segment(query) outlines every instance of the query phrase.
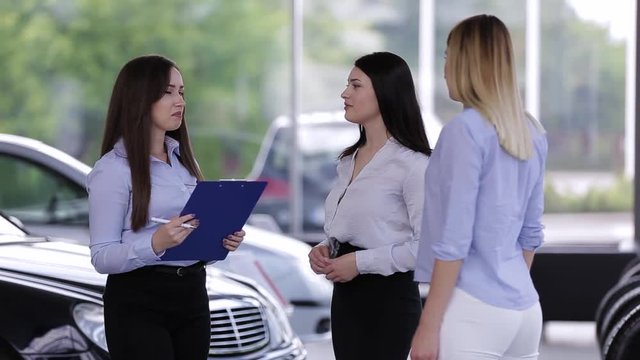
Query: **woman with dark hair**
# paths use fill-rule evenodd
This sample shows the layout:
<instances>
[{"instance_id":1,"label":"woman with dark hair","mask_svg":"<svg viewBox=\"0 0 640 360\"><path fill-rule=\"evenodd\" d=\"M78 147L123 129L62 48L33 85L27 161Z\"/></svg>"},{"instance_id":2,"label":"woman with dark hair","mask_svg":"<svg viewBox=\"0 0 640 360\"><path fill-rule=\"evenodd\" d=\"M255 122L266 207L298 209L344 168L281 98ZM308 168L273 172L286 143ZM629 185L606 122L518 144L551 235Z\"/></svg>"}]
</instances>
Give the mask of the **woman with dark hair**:
<instances>
[{"instance_id":1,"label":"woman with dark hair","mask_svg":"<svg viewBox=\"0 0 640 360\"><path fill-rule=\"evenodd\" d=\"M344 100L345 118L360 127L360 137L356 143L345 149L339 157L337 182L327 198L325 206L325 231L327 239L313 248L309 255L311 268L334 283L331 313L333 346L336 359L406 359L410 348L411 336L417 325L421 309L419 292L413 276L423 208L424 176L431 150L426 136L409 66L399 56L386 52L378 52L359 57L349 75L346 88L341 95Z\"/></svg>"},{"instance_id":2,"label":"woman with dark hair","mask_svg":"<svg viewBox=\"0 0 640 360\"><path fill-rule=\"evenodd\" d=\"M537 359L542 326L542 315L537 293L530 275L534 252L543 242L541 218L544 206L543 184L547 146L544 129L538 121L527 115L521 101L510 34L504 23L493 15L479 15L465 19L454 27L448 35L444 75L451 99L461 103L462 111L443 128L425 176L425 198L430 205L424 209L423 226L416 266L416 280L431 284L419 325L413 341L412 360Z\"/></svg>"},{"instance_id":3,"label":"woman with dark hair","mask_svg":"<svg viewBox=\"0 0 640 360\"><path fill-rule=\"evenodd\" d=\"M193 229L183 224L198 226L195 214L178 216L198 181L204 179L192 152L185 117L184 85L180 71L174 62L162 56L152 55L135 58L123 66L115 82L108 110L100 158L87 178L89 198L90 250L93 265L98 272L109 274L103 298L106 338L112 360L127 359L207 359L210 334L210 319L205 279L205 263L194 261L162 261L161 257L167 249L180 245ZM228 250L234 251L243 239L245 232L241 230L221 240ZM151 217L169 218L169 222L160 226L149 221Z\"/></svg>"}]
</instances>

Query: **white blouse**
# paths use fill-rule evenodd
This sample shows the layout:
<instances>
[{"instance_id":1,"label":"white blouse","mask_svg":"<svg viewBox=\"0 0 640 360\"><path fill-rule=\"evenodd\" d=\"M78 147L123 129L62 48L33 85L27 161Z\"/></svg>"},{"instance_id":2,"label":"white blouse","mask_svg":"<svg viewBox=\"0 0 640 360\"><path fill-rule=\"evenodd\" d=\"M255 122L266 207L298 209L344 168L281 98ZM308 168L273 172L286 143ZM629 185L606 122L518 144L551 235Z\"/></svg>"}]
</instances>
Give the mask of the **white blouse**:
<instances>
[{"instance_id":1,"label":"white blouse","mask_svg":"<svg viewBox=\"0 0 640 360\"><path fill-rule=\"evenodd\" d=\"M346 242L366 250L355 252L358 271L363 274L368 273L387 275L414 270L421 227L424 198L424 175L429 161L426 155L404 147L391 137L385 144L364 167L353 181L349 183L353 173L356 153L340 160L337 167L338 178L336 184L325 201L325 223L324 228L327 239L321 243L331 247L329 239L333 237L340 242Z\"/></svg>"}]
</instances>

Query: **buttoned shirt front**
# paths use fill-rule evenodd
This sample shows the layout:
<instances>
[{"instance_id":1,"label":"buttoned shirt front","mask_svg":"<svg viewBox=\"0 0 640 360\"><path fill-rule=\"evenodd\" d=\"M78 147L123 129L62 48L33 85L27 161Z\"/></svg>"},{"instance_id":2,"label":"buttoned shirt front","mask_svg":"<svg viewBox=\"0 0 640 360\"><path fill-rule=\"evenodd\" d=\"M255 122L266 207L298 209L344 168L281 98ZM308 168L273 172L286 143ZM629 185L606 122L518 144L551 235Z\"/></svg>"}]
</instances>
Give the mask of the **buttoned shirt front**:
<instances>
[{"instance_id":1,"label":"buttoned shirt front","mask_svg":"<svg viewBox=\"0 0 640 360\"><path fill-rule=\"evenodd\" d=\"M339 161L337 168L338 177L335 185L325 201L325 232L328 238L333 238L366 249L355 253L359 273L373 273L385 275L413 270L415 266L415 260L420 233L424 193L424 174L429 160L426 155L407 148L391 137L385 144L363 168L355 179L351 180L357 153L343 158ZM329 240L322 242L330 246Z\"/></svg>"},{"instance_id":2,"label":"buttoned shirt front","mask_svg":"<svg viewBox=\"0 0 640 360\"><path fill-rule=\"evenodd\" d=\"M132 189L131 174L123 141L120 139L112 150L101 157L97 162L87 178L87 189L89 197L90 246L92 262L97 271L101 273L118 273L127 272L146 265L168 265L183 266L193 264L195 261L161 261L162 254L156 255L152 248L151 238L159 225L149 221L139 231L133 231L131 227L132 203ZM179 214L196 185L197 180L179 161L179 142L167 136L165 140L169 163L150 157L151 191L149 206L149 218L156 217L169 219Z\"/></svg>"},{"instance_id":3,"label":"buttoned shirt front","mask_svg":"<svg viewBox=\"0 0 640 360\"><path fill-rule=\"evenodd\" d=\"M543 227L541 220L544 204L543 183L547 146L546 137L530 124L534 151L529 160L520 160L510 155L501 147L495 127L474 109L466 109L449 122L442 130L425 177L425 198L427 202L422 223L422 233L416 267L415 280L430 283L435 259L447 261L463 260L457 286L471 295L491 305L516 310L527 309L539 299L523 256L523 250L534 250L543 243Z\"/></svg>"}]
</instances>

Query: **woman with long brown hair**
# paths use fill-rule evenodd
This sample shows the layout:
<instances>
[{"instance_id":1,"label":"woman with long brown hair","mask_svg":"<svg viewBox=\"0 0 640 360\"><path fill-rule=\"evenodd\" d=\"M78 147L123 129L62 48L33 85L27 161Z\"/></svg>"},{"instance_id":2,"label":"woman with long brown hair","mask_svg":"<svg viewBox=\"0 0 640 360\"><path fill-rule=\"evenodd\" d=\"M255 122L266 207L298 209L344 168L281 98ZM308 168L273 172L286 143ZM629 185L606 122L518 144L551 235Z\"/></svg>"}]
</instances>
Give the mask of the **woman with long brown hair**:
<instances>
[{"instance_id":1,"label":"woman with long brown hair","mask_svg":"<svg viewBox=\"0 0 640 360\"><path fill-rule=\"evenodd\" d=\"M205 285L205 263L198 261L163 261L161 257L167 249L180 245L193 229L185 224L197 226L197 214L178 216L198 181L204 179L192 151L185 118L186 105L182 75L174 62L162 56L150 55L133 59L123 66L116 80L109 105L100 157L88 177L90 244L92 262L97 272L109 274L103 298L106 338L111 359L151 359L155 360L206 359L209 351L210 328L209 301ZM243 239L244 231L240 230L221 240L228 250L234 251ZM151 217L171 219L168 223L160 225L150 222Z\"/></svg>"}]
</instances>

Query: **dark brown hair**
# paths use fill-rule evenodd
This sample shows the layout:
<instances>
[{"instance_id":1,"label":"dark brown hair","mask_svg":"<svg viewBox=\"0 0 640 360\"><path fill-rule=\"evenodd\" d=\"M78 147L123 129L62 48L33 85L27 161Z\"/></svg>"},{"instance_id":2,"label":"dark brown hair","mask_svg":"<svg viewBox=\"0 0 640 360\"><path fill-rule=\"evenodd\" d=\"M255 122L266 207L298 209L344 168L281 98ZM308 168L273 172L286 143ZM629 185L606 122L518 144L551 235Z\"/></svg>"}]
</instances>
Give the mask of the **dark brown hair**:
<instances>
[{"instance_id":1,"label":"dark brown hair","mask_svg":"<svg viewBox=\"0 0 640 360\"><path fill-rule=\"evenodd\" d=\"M135 58L126 63L119 73L114 85L108 109L101 151L101 156L112 150L121 137L123 140L131 173L132 193L132 208L131 223L132 229L136 231L143 227L148 221L148 212L151 190L150 161L150 138L152 122L151 113L152 105L162 97L170 81L170 72L172 68L179 69L173 61L162 56L156 55L148 55ZM180 142L180 161L197 180L202 180L203 176L195 161L188 133L184 112L181 126L176 130L167 132L166 134Z\"/></svg>"}]
</instances>

